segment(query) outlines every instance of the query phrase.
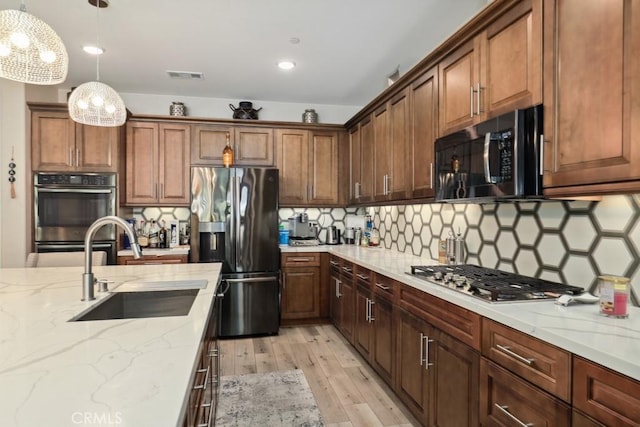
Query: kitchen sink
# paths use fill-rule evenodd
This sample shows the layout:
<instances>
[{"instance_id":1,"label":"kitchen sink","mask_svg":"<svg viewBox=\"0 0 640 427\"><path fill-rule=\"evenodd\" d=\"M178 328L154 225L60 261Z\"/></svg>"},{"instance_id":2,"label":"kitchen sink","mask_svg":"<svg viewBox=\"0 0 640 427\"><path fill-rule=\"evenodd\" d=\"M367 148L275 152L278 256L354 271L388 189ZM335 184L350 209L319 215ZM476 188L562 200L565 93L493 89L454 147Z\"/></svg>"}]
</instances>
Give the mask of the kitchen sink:
<instances>
[{"instance_id":1,"label":"kitchen sink","mask_svg":"<svg viewBox=\"0 0 640 427\"><path fill-rule=\"evenodd\" d=\"M116 292L87 311L74 317L69 321L81 321L138 318L164 317L171 316L184 316L188 314L198 293L199 289L182 289L180 290L168 290L137 292Z\"/></svg>"},{"instance_id":2,"label":"kitchen sink","mask_svg":"<svg viewBox=\"0 0 640 427\"><path fill-rule=\"evenodd\" d=\"M192 279L186 280L147 280L141 281L135 280L122 283L118 287L113 290L116 292L143 291L147 292L152 291L185 290L183 289L202 289L207 288L208 280L204 279Z\"/></svg>"}]
</instances>

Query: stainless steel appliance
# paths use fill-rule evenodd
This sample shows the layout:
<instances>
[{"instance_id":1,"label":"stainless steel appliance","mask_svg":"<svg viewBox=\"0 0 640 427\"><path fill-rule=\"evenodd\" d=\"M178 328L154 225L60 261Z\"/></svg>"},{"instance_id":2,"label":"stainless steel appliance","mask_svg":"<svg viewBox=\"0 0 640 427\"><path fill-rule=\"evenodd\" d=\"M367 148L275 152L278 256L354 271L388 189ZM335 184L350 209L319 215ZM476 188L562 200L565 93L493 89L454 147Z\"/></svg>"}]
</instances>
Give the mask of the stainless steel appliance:
<instances>
[{"instance_id":1,"label":"stainless steel appliance","mask_svg":"<svg viewBox=\"0 0 640 427\"><path fill-rule=\"evenodd\" d=\"M193 167L191 178L191 242L190 261L195 262L222 262L221 292L223 296L220 311L219 333L221 337L227 337L278 333L279 328L280 310L278 203L278 170L265 168L213 168Z\"/></svg>"},{"instance_id":2,"label":"stainless steel appliance","mask_svg":"<svg viewBox=\"0 0 640 427\"><path fill-rule=\"evenodd\" d=\"M307 213L302 213L289 218L289 238L316 238L312 225L309 221Z\"/></svg>"},{"instance_id":3,"label":"stainless steel appliance","mask_svg":"<svg viewBox=\"0 0 640 427\"><path fill-rule=\"evenodd\" d=\"M40 172L34 175L34 239L36 252L84 252L84 241L86 232L91 224L99 218L116 214L116 173L85 173L81 174L47 173ZM116 264L117 256L115 226L111 224L100 229L96 234L92 247L93 251L107 251L107 264Z\"/></svg>"},{"instance_id":4,"label":"stainless steel appliance","mask_svg":"<svg viewBox=\"0 0 640 427\"><path fill-rule=\"evenodd\" d=\"M437 201L453 201L487 199L491 200L509 198L516 199L521 198L542 197L543 150L542 137L543 115L542 104L528 109L517 110L444 137L437 139L435 143L435 188Z\"/></svg>"},{"instance_id":5,"label":"stainless steel appliance","mask_svg":"<svg viewBox=\"0 0 640 427\"><path fill-rule=\"evenodd\" d=\"M329 226L327 229L327 237L326 244L331 245L336 245L340 244L340 230L335 226Z\"/></svg>"},{"instance_id":6,"label":"stainless steel appliance","mask_svg":"<svg viewBox=\"0 0 640 427\"><path fill-rule=\"evenodd\" d=\"M468 264L445 266L441 265L427 266L412 266L410 274L414 276L490 303L541 301L554 299L563 294L578 295L584 292L583 288L563 284L541 279L533 278L517 274L489 268Z\"/></svg>"}]
</instances>

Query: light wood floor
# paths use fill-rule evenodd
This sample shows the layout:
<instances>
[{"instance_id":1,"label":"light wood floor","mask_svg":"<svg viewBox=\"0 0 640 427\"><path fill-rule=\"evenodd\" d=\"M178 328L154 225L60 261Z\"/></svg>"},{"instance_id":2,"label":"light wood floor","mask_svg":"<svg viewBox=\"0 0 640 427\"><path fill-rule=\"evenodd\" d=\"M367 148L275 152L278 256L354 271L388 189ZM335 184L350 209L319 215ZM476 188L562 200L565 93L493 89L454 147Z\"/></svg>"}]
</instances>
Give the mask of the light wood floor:
<instances>
[{"instance_id":1,"label":"light wood floor","mask_svg":"<svg viewBox=\"0 0 640 427\"><path fill-rule=\"evenodd\" d=\"M326 426L331 427L420 426L390 389L356 351L332 325L310 326L281 328L279 336L220 340L221 358L221 376L301 369L304 373L316 399Z\"/></svg>"}]
</instances>

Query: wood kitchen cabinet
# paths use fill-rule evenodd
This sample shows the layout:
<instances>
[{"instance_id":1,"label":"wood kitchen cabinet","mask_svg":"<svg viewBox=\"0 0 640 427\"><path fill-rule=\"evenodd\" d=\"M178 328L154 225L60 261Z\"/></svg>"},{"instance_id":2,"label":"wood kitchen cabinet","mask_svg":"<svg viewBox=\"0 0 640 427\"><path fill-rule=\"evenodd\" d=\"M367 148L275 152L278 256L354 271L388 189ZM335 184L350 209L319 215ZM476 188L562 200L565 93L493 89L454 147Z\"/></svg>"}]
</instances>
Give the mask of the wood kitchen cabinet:
<instances>
[{"instance_id":1,"label":"wood kitchen cabinet","mask_svg":"<svg viewBox=\"0 0 640 427\"><path fill-rule=\"evenodd\" d=\"M476 351L447 334L439 330L422 318L405 310L399 309L396 344L396 374L395 389L401 399L424 425L447 425L474 426L478 425L479 409L478 401L479 395L479 368L480 356Z\"/></svg>"},{"instance_id":2,"label":"wood kitchen cabinet","mask_svg":"<svg viewBox=\"0 0 640 427\"><path fill-rule=\"evenodd\" d=\"M190 126L181 124L143 121L129 121L127 125L126 150L126 195L125 204L133 206L188 206L190 202Z\"/></svg>"},{"instance_id":3,"label":"wood kitchen cabinet","mask_svg":"<svg viewBox=\"0 0 640 427\"><path fill-rule=\"evenodd\" d=\"M295 319L297 320L306 319L316 319L320 317L321 294L320 277L320 253L284 253L281 258L282 272L282 284L281 317L283 321Z\"/></svg>"},{"instance_id":4,"label":"wood kitchen cabinet","mask_svg":"<svg viewBox=\"0 0 640 427\"><path fill-rule=\"evenodd\" d=\"M191 146L191 161L192 165L211 166L222 166L222 152L226 144L226 137L229 133L231 147L234 149L234 164L240 166L248 166L271 167L275 166L275 148L272 128L260 127L241 127L224 124L198 124L193 126Z\"/></svg>"},{"instance_id":5,"label":"wood kitchen cabinet","mask_svg":"<svg viewBox=\"0 0 640 427\"><path fill-rule=\"evenodd\" d=\"M137 259L132 256L118 256L117 263L119 265L151 265L174 264L184 264L188 263L188 255L143 255Z\"/></svg>"},{"instance_id":6,"label":"wood kitchen cabinet","mask_svg":"<svg viewBox=\"0 0 640 427\"><path fill-rule=\"evenodd\" d=\"M338 155L338 140L339 136L337 131L330 131L291 129L276 129L277 166L280 171L280 184L279 199L281 206L333 206L339 204L338 174L339 170Z\"/></svg>"},{"instance_id":7,"label":"wood kitchen cabinet","mask_svg":"<svg viewBox=\"0 0 640 427\"><path fill-rule=\"evenodd\" d=\"M70 119L66 105L60 104L29 104L31 111L31 159L33 171L72 172L118 172L118 147L122 132L122 127L105 127L84 125L77 123Z\"/></svg>"},{"instance_id":8,"label":"wood kitchen cabinet","mask_svg":"<svg viewBox=\"0 0 640 427\"><path fill-rule=\"evenodd\" d=\"M438 132L438 78L437 67L433 67L414 80L410 87L410 107L409 111L410 131L408 138L412 169L411 192L412 198L430 198L435 196L434 169L434 145Z\"/></svg>"},{"instance_id":9,"label":"wood kitchen cabinet","mask_svg":"<svg viewBox=\"0 0 640 427\"><path fill-rule=\"evenodd\" d=\"M374 170L373 166L374 162L374 126L370 115L349 131L350 141L350 160L351 164L350 185L350 201L354 204L360 204L373 201Z\"/></svg>"},{"instance_id":10,"label":"wood kitchen cabinet","mask_svg":"<svg viewBox=\"0 0 640 427\"><path fill-rule=\"evenodd\" d=\"M598 1L594 0L545 0L544 113L545 158L543 183L548 196L568 196L600 194L610 192L636 192L640 187L640 147L637 142L640 131L640 103L636 101L640 95L640 38L637 33L640 22L640 8L631 0Z\"/></svg>"},{"instance_id":11,"label":"wood kitchen cabinet","mask_svg":"<svg viewBox=\"0 0 640 427\"><path fill-rule=\"evenodd\" d=\"M330 259L330 314L332 322L336 327L350 343L353 343L355 320L355 315L354 311L355 305L355 290L353 280L353 265L338 258L332 256Z\"/></svg>"},{"instance_id":12,"label":"wood kitchen cabinet","mask_svg":"<svg viewBox=\"0 0 640 427\"><path fill-rule=\"evenodd\" d=\"M468 40L439 62L439 135L443 136L473 124L518 108L523 108L542 102L542 0L526 0L517 3L505 12L499 15L476 36Z\"/></svg>"}]
</instances>

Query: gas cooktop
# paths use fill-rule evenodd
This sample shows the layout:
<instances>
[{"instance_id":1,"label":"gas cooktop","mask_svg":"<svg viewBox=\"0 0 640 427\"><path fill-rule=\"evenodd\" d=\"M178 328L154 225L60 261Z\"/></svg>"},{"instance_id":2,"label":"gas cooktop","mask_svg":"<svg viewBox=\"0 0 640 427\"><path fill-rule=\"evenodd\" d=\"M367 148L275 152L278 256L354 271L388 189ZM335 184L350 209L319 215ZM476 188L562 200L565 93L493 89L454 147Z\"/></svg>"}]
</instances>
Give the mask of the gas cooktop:
<instances>
[{"instance_id":1,"label":"gas cooktop","mask_svg":"<svg viewBox=\"0 0 640 427\"><path fill-rule=\"evenodd\" d=\"M582 288L530 277L504 271L467 264L468 265L458 265L412 266L409 274L431 282L491 303L538 301L554 299L563 294L577 295L583 293L584 289Z\"/></svg>"}]
</instances>

